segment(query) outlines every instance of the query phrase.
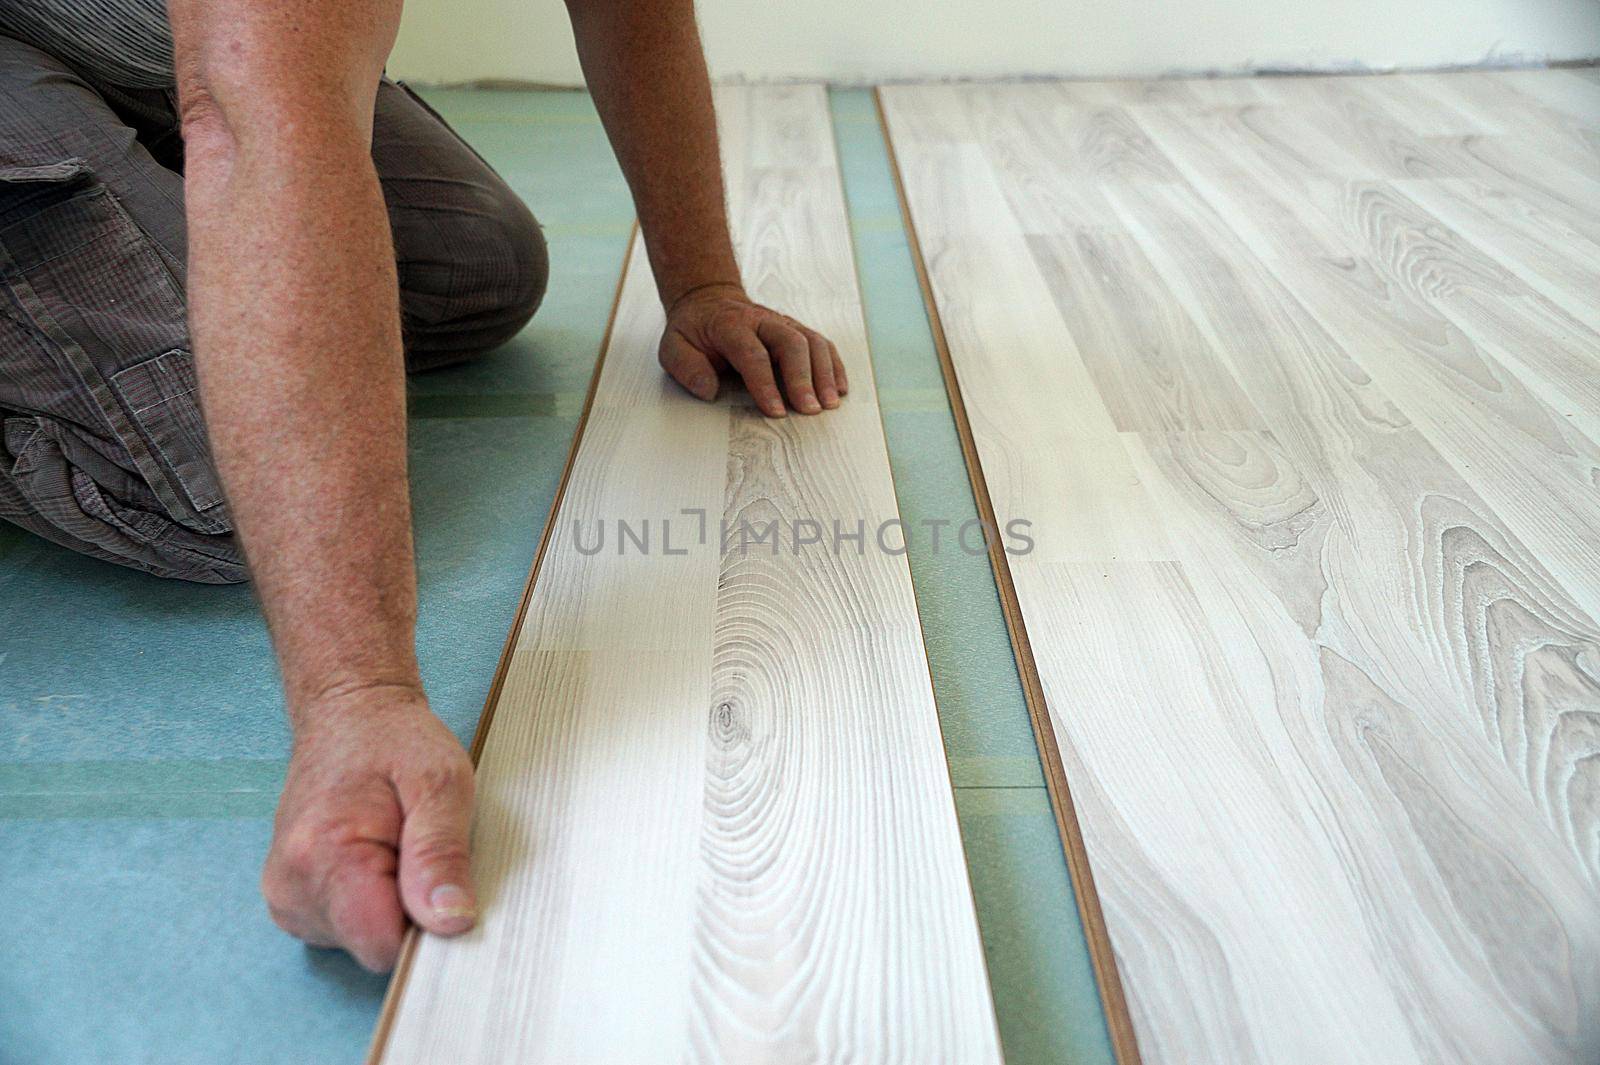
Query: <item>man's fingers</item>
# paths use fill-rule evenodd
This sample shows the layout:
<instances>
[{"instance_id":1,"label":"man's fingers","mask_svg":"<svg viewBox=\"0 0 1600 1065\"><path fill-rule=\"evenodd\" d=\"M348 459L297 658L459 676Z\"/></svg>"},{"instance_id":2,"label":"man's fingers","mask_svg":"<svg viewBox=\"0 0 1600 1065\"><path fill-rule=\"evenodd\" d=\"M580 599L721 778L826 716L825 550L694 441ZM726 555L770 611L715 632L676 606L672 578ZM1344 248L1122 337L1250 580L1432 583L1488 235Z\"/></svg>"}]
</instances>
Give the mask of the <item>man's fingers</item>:
<instances>
[{"instance_id":1,"label":"man's fingers","mask_svg":"<svg viewBox=\"0 0 1600 1065\"><path fill-rule=\"evenodd\" d=\"M817 395L824 409L835 409L839 404L840 393L835 378L835 358L830 341L814 331L806 330L805 335L809 349L813 381Z\"/></svg>"},{"instance_id":2,"label":"man's fingers","mask_svg":"<svg viewBox=\"0 0 1600 1065\"><path fill-rule=\"evenodd\" d=\"M429 769L413 779L399 779L396 784L405 817L400 840L399 871L400 898L414 921L429 931L449 936L469 930L476 921L477 905L471 877L469 851L473 796L472 767L463 754L458 763Z\"/></svg>"},{"instance_id":3,"label":"man's fingers","mask_svg":"<svg viewBox=\"0 0 1600 1065\"><path fill-rule=\"evenodd\" d=\"M744 330L722 342L722 354L740 375L757 406L769 417L782 417L785 413L785 407L774 376L771 356L754 331Z\"/></svg>"},{"instance_id":4,"label":"man's fingers","mask_svg":"<svg viewBox=\"0 0 1600 1065\"><path fill-rule=\"evenodd\" d=\"M675 331L670 330L663 336L659 356L663 369L684 388L701 400L710 401L715 399L718 391L718 375L706 355L691 344Z\"/></svg>"},{"instance_id":5,"label":"man's fingers","mask_svg":"<svg viewBox=\"0 0 1600 1065\"><path fill-rule=\"evenodd\" d=\"M351 953L362 966L373 972L386 972L393 968L398 956L405 928L405 918L396 895L394 852L388 846L376 843L361 843L361 851L344 855L330 874L325 885L322 909L337 944Z\"/></svg>"},{"instance_id":6,"label":"man's fingers","mask_svg":"<svg viewBox=\"0 0 1600 1065\"><path fill-rule=\"evenodd\" d=\"M777 363L784 383L784 391L795 408L805 414L819 413L822 407L817 397L812 378L812 362L810 348L803 333L784 322L768 319L758 326L758 336Z\"/></svg>"},{"instance_id":7,"label":"man's fingers","mask_svg":"<svg viewBox=\"0 0 1600 1065\"><path fill-rule=\"evenodd\" d=\"M378 973L391 969L398 954L405 923L396 892L394 849L379 840L357 840L270 860L263 875L263 888L273 920L286 931L315 947L340 947L350 952L366 968Z\"/></svg>"}]
</instances>

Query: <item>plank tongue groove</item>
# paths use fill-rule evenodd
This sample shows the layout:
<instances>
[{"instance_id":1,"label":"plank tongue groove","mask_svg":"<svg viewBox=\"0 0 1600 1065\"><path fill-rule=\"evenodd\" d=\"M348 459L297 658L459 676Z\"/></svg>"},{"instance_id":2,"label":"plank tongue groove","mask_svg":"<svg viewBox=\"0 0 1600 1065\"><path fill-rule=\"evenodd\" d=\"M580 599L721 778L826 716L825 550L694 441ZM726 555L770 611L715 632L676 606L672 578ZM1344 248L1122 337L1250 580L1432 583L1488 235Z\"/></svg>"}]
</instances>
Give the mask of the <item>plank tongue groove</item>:
<instances>
[{"instance_id":1,"label":"plank tongue groove","mask_svg":"<svg viewBox=\"0 0 1600 1065\"><path fill-rule=\"evenodd\" d=\"M898 516L873 382L825 96L819 87L718 89L731 212L751 293L830 335L848 367L853 390L840 409L819 418L763 419L740 393L712 406L690 399L662 376L654 358L663 322L641 241L633 245L602 367L481 751L474 859L485 911L479 928L455 940L420 935L388 1001L372 1058L385 1063L890 1062L998 1063L997 1034L906 559L875 549L874 530Z\"/></svg>"},{"instance_id":2,"label":"plank tongue groove","mask_svg":"<svg viewBox=\"0 0 1600 1065\"><path fill-rule=\"evenodd\" d=\"M1595 83L1562 71L1518 74L1286 79L1179 83L1160 93L1046 85L886 87L880 97L974 459L999 522L1027 518L1039 549L999 560L1019 645L1030 649L1046 752L1070 854L1079 828L1141 1057L1148 1062L1591 1065L1600 1059L1600 459L1595 247L1600 201L1582 195L1600 171L1583 153L1600 129ZM1105 989L1113 1032L1119 988Z\"/></svg>"}]
</instances>

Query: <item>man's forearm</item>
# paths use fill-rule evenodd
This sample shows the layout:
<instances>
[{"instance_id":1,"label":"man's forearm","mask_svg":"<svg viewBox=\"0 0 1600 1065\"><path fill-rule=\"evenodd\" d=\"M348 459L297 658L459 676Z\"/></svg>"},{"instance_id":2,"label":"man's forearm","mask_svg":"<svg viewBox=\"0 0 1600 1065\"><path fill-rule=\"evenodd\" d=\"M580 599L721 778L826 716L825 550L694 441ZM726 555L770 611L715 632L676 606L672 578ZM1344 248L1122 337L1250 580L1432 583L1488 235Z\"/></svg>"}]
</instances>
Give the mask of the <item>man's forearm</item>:
<instances>
[{"instance_id":1,"label":"man's forearm","mask_svg":"<svg viewBox=\"0 0 1600 1065\"><path fill-rule=\"evenodd\" d=\"M186 191L190 230L190 317L207 420L218 465L280 657L291 712L333 690L353 685L417 685L413 644L415 593L405 463L404 385L395 271L384 204L369 154L371 109L385 43L371 48L375 58L286 53L314 27L296 21L295 5L237 4L238 18L222 27L178 36L192 51L180 56L187 151ZM340 16L370 21L393 4L353 4ZM173 4L175 27L198 16L193 2ZM311 71L319 60L337 76Z\"/></svg>"},{"instance_id":2,"label":"man's forearm","mask_svg":"<svg viewBox=\"0 0 1600 1065\"><path fill-rule=\"evenodd\" d=\"M689 290L712 284L739 285L740 277L729 238L710 84L690 0L567 0L587 82L632 191L662 301L670 305Z\"/></svg>"},{"instance_id":3,"label":"man's forearm","mask_svg":"<svg viewBox=\"0 0 1600 1065\"><path fill-rule=\"evenodd\" d=\"M373 109L381 72L397 26L400 0L169 0L186 151L190 316L205 415L221 477L278 651L296 738L260 883L269 910L279 926L313 944L342 946L373 971L389 969L398 956L407 916L434 934L458 934L473 926L476 910L468 852L473 801L472 761L423 697L414 651L415 589L406 470L404 382L398 288L388 218L371 155Z\"/></svg>"}]
</instances>

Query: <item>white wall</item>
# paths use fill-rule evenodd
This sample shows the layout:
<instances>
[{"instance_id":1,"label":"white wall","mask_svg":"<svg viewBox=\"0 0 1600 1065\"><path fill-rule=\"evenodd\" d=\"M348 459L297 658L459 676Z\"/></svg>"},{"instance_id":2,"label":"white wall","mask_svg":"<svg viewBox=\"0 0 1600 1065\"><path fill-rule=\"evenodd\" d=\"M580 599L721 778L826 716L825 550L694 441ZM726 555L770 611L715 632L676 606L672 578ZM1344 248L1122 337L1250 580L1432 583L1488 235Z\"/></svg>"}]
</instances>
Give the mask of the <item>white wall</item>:
<instances>
[{"instance_id":1,"label":"white wall","mask_svg":"<svg viewBox=\"0 0 1600 1065\"><path fill-rule=\"evenodd\" d=\"M746 80L816 79L847 83L926 78L985 78L1024 75L1131 77L1270 69L1350 70L1541 62L1600 56L1600 0L1043 0L699 0L699 17L714 76ZM409 0L389 71L396 76L437 84L499 77L571 86L582 83L562 0Z\"/></svg>"}]
</instances>

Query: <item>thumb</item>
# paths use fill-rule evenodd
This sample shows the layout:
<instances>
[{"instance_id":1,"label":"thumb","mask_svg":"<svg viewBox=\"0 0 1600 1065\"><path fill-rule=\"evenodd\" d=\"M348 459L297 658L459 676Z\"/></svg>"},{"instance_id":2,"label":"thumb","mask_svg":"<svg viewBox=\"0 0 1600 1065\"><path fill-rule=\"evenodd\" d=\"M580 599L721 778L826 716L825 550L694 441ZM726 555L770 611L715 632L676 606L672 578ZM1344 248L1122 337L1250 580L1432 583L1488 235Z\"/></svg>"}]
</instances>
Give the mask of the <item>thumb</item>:
<instances>
[{"instance_id":1,"label":"thumb","mask_svg":"<svg viewBox=\"0 0 1600 1065\"><path fill-rule=\"evenodd\" d=\"M659 358L663 369L684 388L701 400L710 401L716 398L719 386L718 375L706 355L688 342L675 330L669 329L662 339Z\"/></svg>"},{"instance_id":2,"label":"thumb","mask_svg":"<svg viewBox=\"0 0 1600 1065\"><path fill-rule=\"evenodd\" d=\"M397 787L404 815L399 852L399 885L402 904L415 923L430 932L451 936L468 930L476 923L477 905L470 870L469 848L472 811L473 785L470 769L463 772L449 772L410 793L404 786Z\"/></svg>"}]
</instances>

